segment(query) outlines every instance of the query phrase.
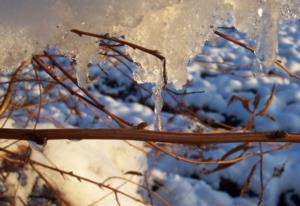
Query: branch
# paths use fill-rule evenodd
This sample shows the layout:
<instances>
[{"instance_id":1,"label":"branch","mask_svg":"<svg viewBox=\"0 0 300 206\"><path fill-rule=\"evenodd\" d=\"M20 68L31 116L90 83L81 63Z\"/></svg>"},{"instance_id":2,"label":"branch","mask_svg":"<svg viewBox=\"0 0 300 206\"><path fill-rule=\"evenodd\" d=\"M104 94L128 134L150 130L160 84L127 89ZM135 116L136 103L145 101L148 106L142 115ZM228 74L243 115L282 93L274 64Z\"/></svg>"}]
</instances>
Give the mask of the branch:
<instances>
[{"instance_id":1,"label":"branch","mask_svg":"<svg viewBox=\"0 0 300 206\"><path fill-rule=\"evenodd\" d=\"M147 130L131 128L115 129L10 129L4 128L0 130L0 139L7 139L30 140L42 144L49 140L60 140L64 139L75 140L132 140L140 141L163 142L183 144L193 144L197 145L201 144L224 143L249 142L287 142L300 143L300 134L292 133L288 133L284 131L279 131L260 133L190 133L168 132L151 131Z\"/></svg>"},{"instance_id":2,"label":"branch","mask_svg":"<svg viewBox=\"0 0 300 206\"><path fill-rule=\"evenodd\" d=\"M0 116L2 116L7 110L11 102L12 97L13 97L15 86L16 80L19 78L20 74L25 67L26 67L27 63L28 62L22 62L20 66L18 67L16 71L13 75L9 83L9 85L6 93L0 105Z\"/></svg>"},{"instance_id":3,"label":"branch","mask_svg":"<svg viewBox=\"0 0 300 206\"><path fill-rule=\"evenodd\" d=\"M113 41L123 45L126 45L132 48L133 49L137 49L146 53L154 56L163 62L163 72L164 86L166 86L168 82L167 81L166 61L166 59L159 51L146 48L142 46L126 41L113 37L108 36L110 35L105 35L90 33L91 32L82 31L77 29L73 29L70 31L80 36L88 36L106 40Z\"/></svg>"},{"instance_id":4,"label":"branch","mask_svg":"<svg viewBox=\"0 0 300 206\"><path fill-rule=\"evenodd\" d=\"M216 30L217 31L214 31L215 34L223 38L224 39L229 41L246 49L252 53L255 54L255 49L252 47L232 37L220 32ZM279 68L285 72L286 72L289 77L294 78L298 80L300 80L300 77L297 75L291 72L285 67L280 59L276 59L274 62Z\"/></svg>"},{"instance_id":5,"label":"branch","mask_svg":"<svg viewBox=\"0 0 300 206\"><path fill-rule=\"evenodd\" d=\"M75 79L66 72L64 70L46 51L45 54L49 59L49 60L53 62L57 68L58 68L85 94L88 98L82 95L75 91L69 86L57 77L55 73L50 66L44 63L43 60L34 55L32 59L53 79L59 84L65 88L70 94L84 100L86 102L94 106L98 109L105 113L121 127L131 127L132 125L124 120L118 117L106 109L105 106L98 102L86 89L79 87Z\"/></svg>"}]
</instances>

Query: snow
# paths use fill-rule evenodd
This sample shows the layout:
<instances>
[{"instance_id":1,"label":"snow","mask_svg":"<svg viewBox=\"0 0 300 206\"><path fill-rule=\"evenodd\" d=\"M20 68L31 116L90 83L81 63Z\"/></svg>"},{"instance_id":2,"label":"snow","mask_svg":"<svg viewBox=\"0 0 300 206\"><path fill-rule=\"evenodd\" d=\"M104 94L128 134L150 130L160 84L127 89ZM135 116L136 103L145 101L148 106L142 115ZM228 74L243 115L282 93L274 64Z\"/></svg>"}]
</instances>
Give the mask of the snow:
<instances>
[{"instance_id":1,"label":"snow","mask_svg":"<svg viewBox=\"0 0 300 206\"><path fill-rule=\"evenodd\" d=\"M162 196L167 197L166 199L170 205L179 205L183 206L198 205L204 206L215 205L222 205L227 206L234 205L234 203L230 197L225 193L219 192L214 190L211 186L200 180L196 184L192 179L183 177L178 175L168 174L162 173L158 171L153 171L152 177L153 179L152 181L156 180L156 181L160 180L166 189L167 190L162 189L158 191ZM200 195L206 198L198 198L198 194L202 194Z\"/></svg>"},{"instance_id":2,"label":"snow","mask_svg":"<svg viewBox=\"0 0 300 206\"><path fill-rule=\"evenodd\" d=\"M82 141L78 142L62 141L51 141L45 149L44 153L47 158L51 160L51 164L53 164L57 167L66 170L98 182L102 182L107 178L111 176L123 176L125 172L133 170L142 171L145 169L145 162L144 154L129 146L125 142L111 141ZM74 206L88 205L100 199L112 191L101 189L97 186L92 184L79 181L75 178L61 176L59 173L40 168L43 173L60 191L64 193L64 198ZM139 197L133 192L138 190L138 186L128 183L119 188L122 192L131 191L132 196ZM111 205L115 204L115 196L111 193L109 196L96 205ZM126 202L131 205L140 205L126 197L119 195L120 202ZM119 187L124 181L116 180L112 180L108 182L111 187ZM32 158L41 161L48 161L41 158L39 154L33 154ZM138 177L128 175L127 178L135 182L139 181ZM128 164L127 158L131 158L131 163ZM141 146L141 144L133 143L137 146Z\"/></svg>"},{"instance_id":3,"label":"snow","mask_svg":"<svg viewBox=\"0 0 300 206\"><path fill-rule=\"evenodd\" d=\"M209 63L205 57L200 55L201 58L195 58L196 63L188 67L189 79L192 83L190 89L201 88L205 85L205 90L210 91L202 95L190 97L188 96L184 97L187 104L195 107L202 108L199 113L204 115L209 115L215 119L219 120L227 116L219 114L221 113L234 116L245 122L249 120L249 115L239 102L237 102L224 109L223 104L229 100L232 95L240 95L251 101L257 92L261 97L261 102L258 110L269 97L272 84L276 83L277 87L273 101L268 111L277 121L274 122L264 117L257 117L254 130L259 131L265 131L284 130L292 132L299 132L299 99L298 94L300 90L298 81L287 78L285 74L279 73L281 77L276 77L260 75L246 78L226 75L216 73L210 76L201 76L202 73L207 72L207 67L196 62L205 63L212 65L216 63ZM225 170L206 175L201 172L202 166L192 166L167 157L161 159L160 163L154 167L154 177L157 176L158 171L164 174L162 181L167 185L160 189L162 193L175 187L174 191L179 190L169 182L186 186L185 194L190 201L187 205L205 205L206 200L210 206L213 202L209 195L198 190L198 185L207 192L212 189L219 188L220 178L225 177L239 184L242 188L250 168L258 159L250 159L239 163ZM298 144L288 150L264 156L264 165L265 183L269 181L266 187L264 205L277 205L279 201L279 196L288 191L291 191L288 198L289 205L298 205L292 200L291 195L299 193L298 179L295 175L299 168L294 161L298 161L298 154L297 156ZM249 64L244 62L235 63L235 59L240 59L247 54L252 63L256 58L246 53L241 48L236 51L232 50L233 45L229 45L225 42L214 41L215 44L206 44L204 51L207 55L215 54L225 58L224 52L229 52L235 56L229 63L241 65ZM299 31L299 22L295 23L288 23L289 31L286 30L287 25L281 25L279 35L279 51L282 49L291 50L298 47ZM218 190L213 192L214 198L222 197L224 201L221 205L257 205L257 197L252 197L248 196L240 198L232 197L224 197ZM216 156L221 155L228 151L228 147L234 147L234 145L223 145L218 149L212 151L208 156ZM280 59L288 58L287 64L289 65L298 62L299 54L292 56L287 53L281 53ZM252 183L250 189L259 193L259 173L256 172ZM277 177L272 177L274 169L282 166L285 165L282 175ZM196 191L200 191L196 195L198 201L204 200L202 204L196 201L189 195ZM218 100L210 97L216 94L222 97L223 101ZM176 196L170 190L171 195L165 195L172 201ZM209 111L214 109L218 111L218 115L214 117ZM236 31L235 35L238 39L246 37ZM249 68L243 66L241 71L236 71L236 74L241 73ZM190 192L188 183L190 180L193 185L192 192ZM190 178L194 173L199 177L194 180ZM287 41L294 46L285 47ZM203 182L211 187L209 188L202 184ZM218 64L222 64L223 61L218 60ZM206 105L211 109L206 111ZM184 201L177 205L183 205ZM169 166L174 164L174 168ZM211 87L215 87L212 91Z\"/></svg>"}]
</instances>

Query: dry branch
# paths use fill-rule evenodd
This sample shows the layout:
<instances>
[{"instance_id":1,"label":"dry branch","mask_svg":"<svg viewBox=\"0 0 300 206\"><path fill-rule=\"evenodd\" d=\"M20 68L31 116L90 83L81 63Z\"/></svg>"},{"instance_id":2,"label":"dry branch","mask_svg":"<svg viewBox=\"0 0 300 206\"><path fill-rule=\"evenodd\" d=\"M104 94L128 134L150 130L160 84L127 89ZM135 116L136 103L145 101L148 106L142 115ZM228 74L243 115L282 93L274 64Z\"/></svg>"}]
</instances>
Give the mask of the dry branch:
<instances>
[{"instance_id":1,"label":"dry branch","mask_svg":"<svg viewBox=\"0 0 300 206\"><path fill-rule=\"evenodd\" d=\"M224 39L242 47L246 49L252 53L255 54L255 49L252 47L232 37L220 32L216 30L214 33ZM291 72L285 67L280 59L276 59L274 62L278 67L286 73L289 77L294 78L298 80L300 80L300 77L297 75Z\"/></svg>"},{"instance_id":2,"label":"dry branch","mask_svg":"<svg viewBox=\"0 0 300 206\"><path fill-rule=\"evenodd\" d=\"M242 133L191 133L169 132L152 131L132 128L112 129L8 129L4 128L0 130L0 139L13 139L34 141L38 143L42 143L48 140L59 140L63 139L76 140L103 140L107 139L114 140L133 140L140 141L163 142L185 144L193 144L197 145L201 144L222 143L251 142L291 142L295 143L300 142L300 134L290 133L282 131L259 133L244 132Z\"/></svg>"},{"instance_id":3,"label":"dry branch","mask_svg":"<svg viewBox=\"0 0 300 206\"><path fill-rule=\"evenodd\" d=\"M80 37L83 36L83 35L97 38L111 41L124 45L131 47L133 49L137 49L146 53L152 55L162 61L163 65L163 74L164 86L166 86L168 82L167 78L166 63L166 59L159 51L146 48L142 46L126 41L113 37L108 36L110 35L106 35L96 34L88 32L75 29L72 29L71 32L72 32L80 36Z\"/></svg>"},{"instance_id":4,"label":"dry branch","mask_svg":"<svg viewBox=\"0 0 300 206\"><path fill-rule=\"evenodd\" d=\"M14 93L15 85L16 81L19 77L22 71L25 67L27 64L27 62L22 62L12 77L9 83L9 85L6 94L3 99L0 105L0 116L2 116L7 110L9 106Z\"/></svg>"},{"instance_id":5,"label":"dry branch","mask_svg":"<svg viewBox=\"0 0 300 206\"><path fill-rule=\"evenodd\" d=\"M66 89L70 94L82 99L108 115L109 116L121 127L131 127L132 125L124 120L118 117L106 109L104 105L100 104L87 90L79 86L74 78L66 72L65 71L61 66L61 65L56 62L46 51L45 54L54 64L61 71L85 94L88 98L85 97L76 92L70 87L58 78L55 73L50 66L44 63L44 61L36 56L33 56L33 60L50 76L58 83Z\"/></svg>"}]
</instances>

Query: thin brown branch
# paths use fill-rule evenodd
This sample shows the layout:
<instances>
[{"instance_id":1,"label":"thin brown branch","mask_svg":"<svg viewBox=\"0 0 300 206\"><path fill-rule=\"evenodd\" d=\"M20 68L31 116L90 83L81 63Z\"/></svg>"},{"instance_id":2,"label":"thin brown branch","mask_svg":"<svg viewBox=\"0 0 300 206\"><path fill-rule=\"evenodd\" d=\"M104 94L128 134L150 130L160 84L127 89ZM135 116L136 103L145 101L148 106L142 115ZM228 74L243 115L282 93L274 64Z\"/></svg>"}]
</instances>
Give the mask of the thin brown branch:
<instances>
[{"instance_id":1,"label":"thin brown branch","mask_svg":"<svg viewBox=\"0 0 300 206\"><path fill-rule=\"evenodd\" d=\"M163 142L186 144L192 144L197 145L201 144L224 143L249 142L291 142L295 143L300 142L300 134L283 132L281 136L275 135L275 132L271 132L253 133L249 132L241 133L191 133L169 132L161 132L157 131L141 130L133 128L111 129L14 129L2 128L0 131L0 139L14 139L35 141L56 140L67 139L71 140L94 139L103 140L107 139L120 140L133 140L140 141Z\"/></svg>"},{"instance_id":2,"label":"thin brown branch","mask_svg":"<svg viewBox=\"0 0 300 206\"><path fill-rule=\"evenodd\" d=\"M255 49L248 45L232 37L220 32L216 30L217 31L214 31L215 34L223 38L224 39L229 41L246 49L253 53L255 52Z\"/></svg>"},{"instance_id":3,"label":"thin brown branch","mask_svg":"<svg viewBox=\"0 0 300 206\"><path fill-rule=\"evenodd\" d=\"M277 66L279 66L283 71L287 73L289 77L296 78L294 79L300 80L300 77L297 75L291 72L283 65L282 61L277 59L275 62Z\"/></svg>"},{"instance_id":4,"label":"thin brown branch","mask_svg":"<svg viewBox=\"0 0 300 206\"><path fill-rule=\"evenodd\" d=\"M49 65L46 65L41 59L36 56L33 56L33 60L50 76L68 91L70 94L82 99L108 115L109 116L121 127L128 127L132 126L131 124L120 118L115 115L109 111L101 104L91 95L90 95L88 91L83 88L79 87L76 81L73 77L72 77L66 72L64 70L52 57L52 60L50 55L49 59L54 62L56 67L57 66L66 76L70 78L71 81L75 81L73 83L78 86L89 98L84 97L86 96L81 95L77 92L76 92L70 87L61 80L58 78ZM44 54L47 55L47 53Z\"/></svg>"},{"instance_id":5,"label":"thin brown branch","mask_svg":"<svg viewBox=\"0 0 300 206\"><path fill-rule=\"evenodd\" d=\"M264 184L263 165L264 159L262 143L259 143L260 158L259 163L260 168L259 169L260 186L260 191L258 204L256 205L260 206L263 205L264 197Z\"/></svg>"},{"instance_id":6,"label":"thin brown branch","mask_svg":"<svg viewBox=\"0 0 300 206\"><path fill-rule=\"evenodd\" d=\"M125 181L134 185L139 186L137 187L146 191L150 194L163 205L166 206L171 206L170 203L169 203L158 193L154 191L149 190L147 187L141 184L137 183L130 179L124 177L118 176L111 176L109 177L101 183L103 183L103 184L109 180L116 179ZM153 203L150 203L150 205L153 205Z\"/></svg>"},{"instance_id":7,"label":"thin brown branch","mask_svg":"<svg viewBox=\"0 0 300 206\"><path fill-rule=\"evenodd\" d=\"M56 198L58 198L63 205L66 206L71 206L71 204L62 196L61 192L56 189L41 172L37 169L33 163L29 161L29 165L30 164L32 168L45 183L50 190L52 191Z\"/></svg>"},{"instance_id":8,"label":"thin brown branch","mask_svg":"<svg viewBox=\"0 0 300 206\"><path fill-rule=\"evenodd\" d=\"M107 35L96 34L88 32L75 29L73 29L70 31L80 36L88 36L97 38L106 40L113 41L119 43L123 45L126 45L134 49L137 49L149 54L150 54L160 59L160 60L164 60L166 58L160 54L157 50L152 50L141 46L130 42L126 41Z\"/></svg>"},{"instance_id":9,"label":"thin brown branch","mask_svg":"<svg viewBox=\"0 0 300 206\"><path fill-rule=\"evenodd\" d=\"M9 106L14 93L15 85L16 81L19 77L20 74L27 64L27 62L22 62L20 66L19 66L11 79L6 93L1 103L0 108L0 116L2 116L7 110L7 109Z\"/></svg>"},{"instance_id":10,"label":"thin brown branch","mask_svg":"<svg viewBox=\"0 0 300 206\"><path fill-rule=\"evenodd\" d=\"M166 63L166 59L159 51L146 48L136 44L126 41L113 37L108 36L110 35L106 35L96 34L88 32L75 29L73 29L70 31L80 36L88 36L106 40L113 41L130 47L133 49L137 49L146 53L154 56L163 62L163 72L164 86L168 85L167 84L167 78Z\"/></svg>"},{"instance_id":11,"label":"thin brown branch","mask_svg":"<svg viewBox=\"0 0 300 206\"><path fill-rule=\"evenodd\" d=\"M30 161L29 159L30 164L36 165L44 168L47 169L58 172L59 174L69 176L74 178L78 180L78 181L82 181L90 183L95 185L99 187L100 188L104 188L112 191L116 193L120 194L133 200L140 203L144 204L144 200L143 202L142 200L137 198L130 195L125 192L118 190L109 185L94 181L90 179L76 174L71 171L67 171L50 166L30 159Z\"/></svg>"},{"instance_id":12,"label":"thin brown branch","mask_svg":"<svg viewBox=\"0 0 300 206\"><path fill-rule=\"evenodd\" d=\"M246 49L252 53L255 54L255 49L252 47L234 38L223 33L218 31L214 31L215 34L221 37L226 40L231 42L242 47ZM289 77L294 78L298 80L300 80L300 77L297 75L291 72L285 67L280 59L276 59L274 62L278 67L286 73Z\"/></svg>"},{"instance_id":13,"label":"thin brown branch","mask_svg":"<svg viewBox=\"0 0 300 206\"><path fill-rule=\"evenodd\" d=\"M82 181L98 186L98 187L103 189L104 188L109 190L117 194L117 193L122 195L133 200L142 204L145 204L144 201L129 194L125 192L119 190L113 187L108 184L104 184L76 174L71 171L68 171L57 168L37 161L30 159L25 159L20 155L18 154L2 148L0 148L0 150L8 154L9 155L13 155L17 159L11 160L12 159L3 158L7 161L19 164L25 164L29 163L31 165L35 172L37 172L40 177L45 181L47 185L52 187L53 190L54 188L41 172L38 170L36 166L53 171L58 173L62 176L67 176L72 177L76 179L81 182ZM57 196L62 198L58 191L53 191ZM63 201L64 205L70 205L67 201Z\"/></svg>"},{"instance_id":14,"label":"thin brown branch","mask_svg":"<svg viewBox=\"0 0 300 206\"><path fill-rule=\"evenodd\" d=\"M243 196L248 192L253 179L257 166L258 163L255 163L252 167L248 175L243 187L242 188L240 192L240 196Z\"/></svg>"}]
</instances>

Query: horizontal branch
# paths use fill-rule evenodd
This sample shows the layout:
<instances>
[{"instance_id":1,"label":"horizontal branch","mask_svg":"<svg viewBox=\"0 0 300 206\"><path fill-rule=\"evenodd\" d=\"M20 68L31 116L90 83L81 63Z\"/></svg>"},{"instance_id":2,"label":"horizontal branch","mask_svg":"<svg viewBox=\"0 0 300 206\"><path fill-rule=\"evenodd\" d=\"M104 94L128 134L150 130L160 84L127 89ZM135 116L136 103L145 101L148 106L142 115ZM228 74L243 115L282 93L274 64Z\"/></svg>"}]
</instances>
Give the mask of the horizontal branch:
<instances>
[{"instance_id":1,"label":"horizontal branch","mask_svg":"<svg viewBox=\"0 0 300 206\"><path fill-rule=\"evenodd\" d=\"M2 128L0 131L0 139L7 139L30 140L41 144L49 140L60 140L64 139L75 140L132 140L140 141L163 142L185 144L199 144L222 143L251 142L289 142L300 143L300 134L289 133L282 131L278 131L262 133L190 133L168 132L162 132L139 129L63 129L10 129Z\"/></svg>"}]
</instances>

